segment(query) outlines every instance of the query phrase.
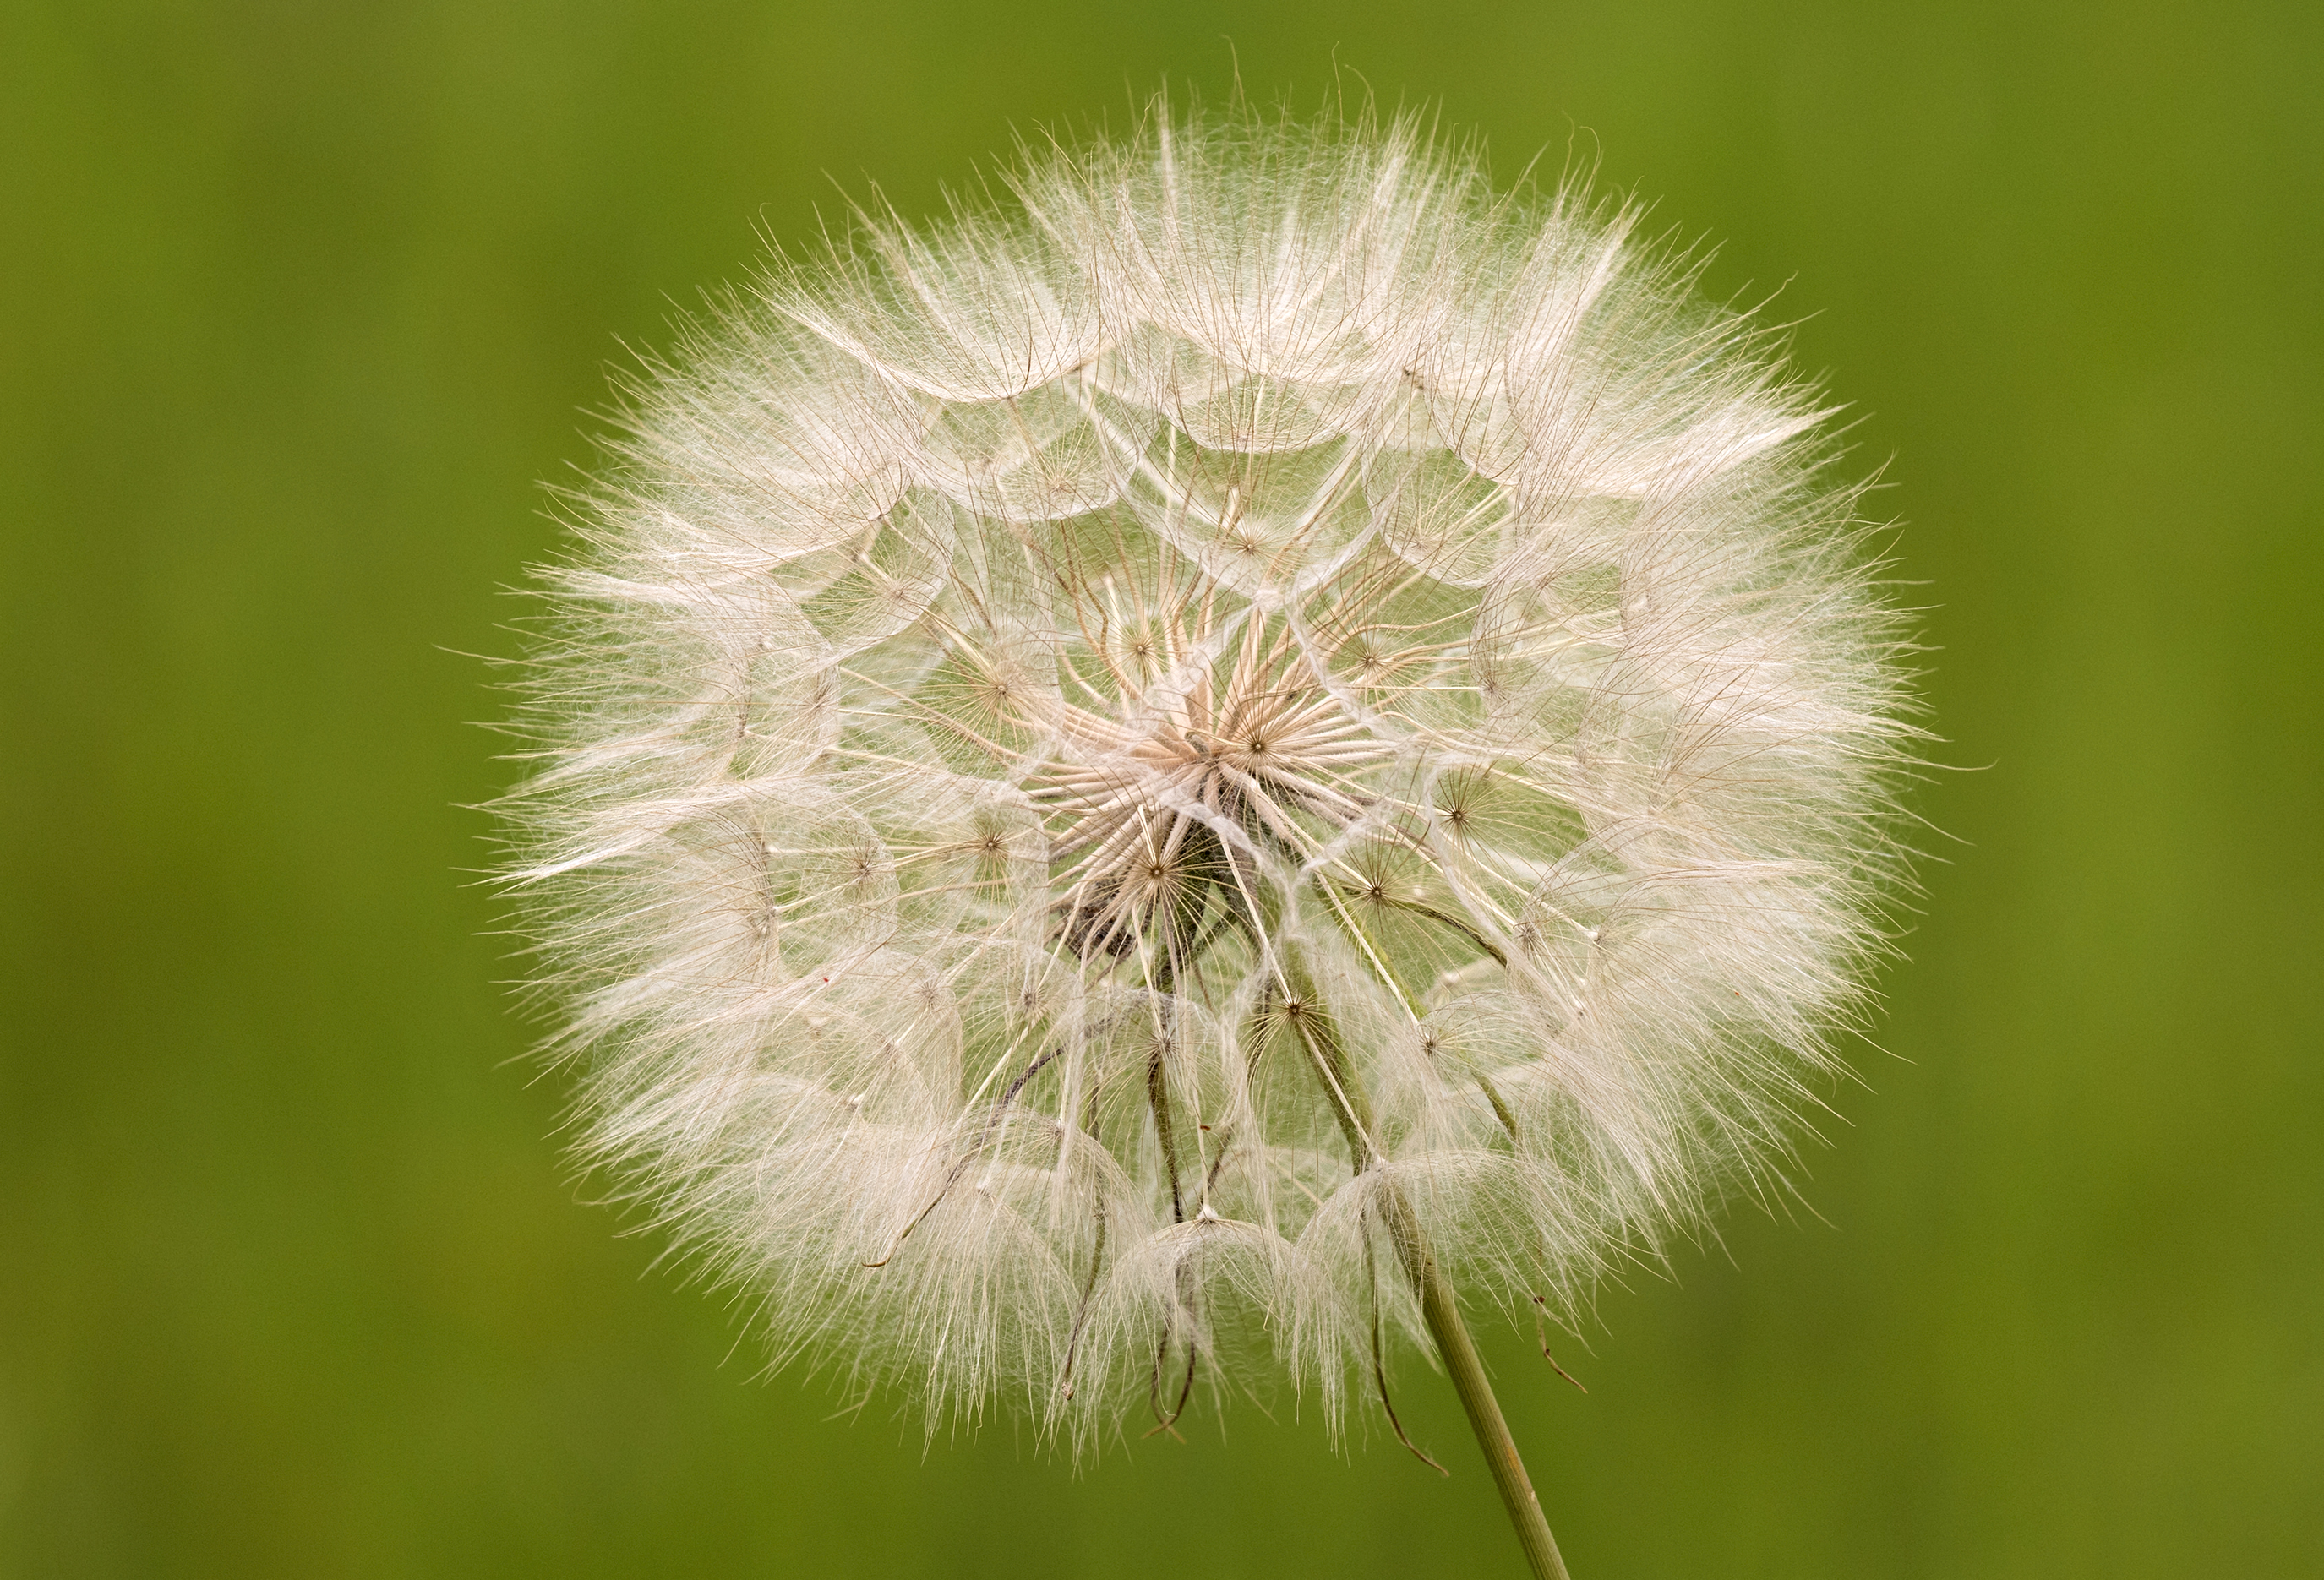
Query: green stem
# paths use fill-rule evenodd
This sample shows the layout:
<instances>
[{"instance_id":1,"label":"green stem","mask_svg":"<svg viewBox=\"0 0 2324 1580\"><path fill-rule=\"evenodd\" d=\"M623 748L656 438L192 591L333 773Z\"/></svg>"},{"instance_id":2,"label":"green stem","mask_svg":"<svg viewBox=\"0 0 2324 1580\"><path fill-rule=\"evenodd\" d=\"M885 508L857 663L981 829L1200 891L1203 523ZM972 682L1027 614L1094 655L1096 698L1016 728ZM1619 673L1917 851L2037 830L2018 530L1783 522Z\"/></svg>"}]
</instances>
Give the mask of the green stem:
<instances>
[{"instance_id":1,"label":"green stem","mask_svg":"<svg viewBox=\"0 0 2324 1580\"><path fill-rule=\"evenodd\" d=\"M1406 1265L1420 1295L1424 1317L1435 1341L1536 1580L1569 1580L1566 1569L1451 1288L1436 1263L1416 1240L1404 1249ZM1400 1217L1405 1210L1399 1199L1394 1199Z\"/></svg>"},{"instance_id":2,"label":"green stem","mask_svg":"<svg viewBox=\"0 0 2324 1580\"><path fill-rule=\"evenodd\" d=\"M1401 1261L1420 1299L1424 1316L1490 1471L1535 1580L1569 1580L1568 1574L1448 1281L1427 1246L1400 1188L1391 1181L1385 1188L1383 1215ZM1369 1143L1370 1108L1342 1053L1335 1031L1321 1014L1303 1013L1291 1020L1296 1035L1333 1094L1358 1172L1377 1166Z\"/></svg>"}]
</instances>

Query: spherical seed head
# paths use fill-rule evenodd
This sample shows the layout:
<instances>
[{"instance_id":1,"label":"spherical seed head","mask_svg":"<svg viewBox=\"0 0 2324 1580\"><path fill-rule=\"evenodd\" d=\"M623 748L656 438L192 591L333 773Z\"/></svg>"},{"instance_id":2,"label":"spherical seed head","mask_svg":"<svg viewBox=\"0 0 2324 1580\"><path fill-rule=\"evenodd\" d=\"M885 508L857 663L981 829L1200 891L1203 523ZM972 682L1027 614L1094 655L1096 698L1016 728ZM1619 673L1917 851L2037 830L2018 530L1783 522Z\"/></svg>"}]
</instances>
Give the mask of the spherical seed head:
<instances>
[{"instance_id":1,"label":"spherical seed head","mask_svg":"<svg viewBox=\"0 0 2324 1580\"><path fill-rule=\"evenodd\" d=\"M536 675L550 760L520 795L525 890L586 1076L590 1144L764 1311L779 1351L924 1394L933 1421L1010 1401L1078 1442L1113 1426L1126 1400L1174 1420L1196 1384L1289 1375L1336 1411L1382 1328L1413 1324L1389 1219L1475 1293L1573 1307L1610 1258L1646 1252L1729 1190L1777 1182L1788 1118L1856 1005L1881 887L1902 875L1883 817L1902 742L1893 620L1872 592L1849 492L1820 482L1816 411L1744 319L1689 299L1690 271L1637 243L1633 214L1574 197L1495 197L1472 159L1397 125L1175 122L1160 113L1133 139L1028 158L1012 203L922 232L876 222L816 265L780 265L645 381L618 467L586 501L584 556L554 575L566 619Z\"/></svg>"}]
</instances>

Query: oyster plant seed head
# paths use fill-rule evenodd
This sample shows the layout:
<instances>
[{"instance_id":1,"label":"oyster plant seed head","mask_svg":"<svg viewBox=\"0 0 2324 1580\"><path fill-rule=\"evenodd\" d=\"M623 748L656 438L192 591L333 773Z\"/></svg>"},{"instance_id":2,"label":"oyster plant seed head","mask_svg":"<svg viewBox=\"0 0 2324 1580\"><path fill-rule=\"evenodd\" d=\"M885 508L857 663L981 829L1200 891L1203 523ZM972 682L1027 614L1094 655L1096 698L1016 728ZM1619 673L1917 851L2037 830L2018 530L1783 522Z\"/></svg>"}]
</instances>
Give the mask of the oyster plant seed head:
<instances>
[{"instance_id":1,"label":"oyster plant seed head","mask_svg":"<svg viewBox=\"0 0 2324 1580\"><path fill-rule=\"evenodd\" d=\"M1076 1447L1121 1429L1127 1410L1171 1422L1201 1388L1291 1382L1336 1422L1356 1381L1384 1388L1383 1336L1420 1327L1416 1255L1467 1296L1572 1317L1609 1265L1654 1251L1729 1193L1778 1188L1790 1130L1862 998L1883 894L1904 876L1888 795L1904 756L1896 619L1878 596L1852 489L1828 482L1821 411L1750 320L1694 298L1692 265L1639 240L1637 211L1574 191L1495 193L1477 157L1409 120L1186 118L1158 106L1130 137L1027 153L993 201L924 229L870 217L813 262L778 262L638 381L614 463L586 494L530 677L539 768L512 798L540 988L564 1010L558 1046L578 1061L586 1150L757 1307L780 1357L810 1356L855 1392L900 1384L937 1425L1010 1403Z\"/></svg>"}]
</instances>

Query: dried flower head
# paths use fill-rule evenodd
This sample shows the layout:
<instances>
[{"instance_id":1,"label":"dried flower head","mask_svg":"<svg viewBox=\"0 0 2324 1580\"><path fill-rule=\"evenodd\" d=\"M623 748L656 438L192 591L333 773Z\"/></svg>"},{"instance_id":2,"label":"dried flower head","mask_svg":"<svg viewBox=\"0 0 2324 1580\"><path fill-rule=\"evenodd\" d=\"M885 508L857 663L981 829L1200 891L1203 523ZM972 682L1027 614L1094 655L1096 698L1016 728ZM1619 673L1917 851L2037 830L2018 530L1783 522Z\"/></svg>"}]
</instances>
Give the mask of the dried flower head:
<instances>
[{"instance_id":1,"label":"dried flower head","mask_svg":"<svg viewBox=\"0 0 2324 1580\"><path fill-rule=\"evenodd\" d=\"M1172 1421L1199 1383L1289 1375L1338 1415L1349 1379L1381 1380L1382 1332L1436 1324L1432 1287L1570 1312L1611 1259L1646 1252L1727 1192L1771 1182L1791 1116L1853 1007L1896 851L1881 829L1900 741L1894 622L1870 587L1849 491L1820 481L1819 413L1746 319L1692 299L1690 267L1637 243L1634 212L1567 196L1494 196L1475 161L1409 125L1176 123L1160 113L1133 140L1030 156L995 204L925 231L872 220L813 265L779 264L643 381L617 468L585 502L586 556L555 575L564 615L536 673L548 762L521 793L526 888L572 1050L587 1050L588 1147L759 1303L780 1350L922 1395L932 1421L1009 1400L1074 1442L1115 1428L1126 1401Z\"/></svg>"}]
</instances>

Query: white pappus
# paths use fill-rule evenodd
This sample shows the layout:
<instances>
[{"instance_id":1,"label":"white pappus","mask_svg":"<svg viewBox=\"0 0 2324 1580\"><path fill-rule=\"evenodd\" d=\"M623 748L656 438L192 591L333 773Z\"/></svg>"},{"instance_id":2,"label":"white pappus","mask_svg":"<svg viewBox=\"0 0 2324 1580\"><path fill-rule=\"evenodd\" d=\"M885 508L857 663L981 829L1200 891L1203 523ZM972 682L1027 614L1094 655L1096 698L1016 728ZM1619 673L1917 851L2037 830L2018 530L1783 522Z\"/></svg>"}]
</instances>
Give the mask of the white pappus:
<instances>
[{"instance_id":1,"label":"white pappus","mask_svg":"<svg viewBox=\"0 0 2324 1580\"><path fill-rule=\"evenodd\" d=\"M1748 317L1699 300L1690 262L1640 242L1636 210L1565 194L1495 194L1477 159L1411 122L1176 118L1159 109L1130 138L1028 154L991 200L927 229L868 219L813 262L778 262L636 382L615 464L575 502L581 537L529 674L537 769L511 799L538 989L566 1015L557 1046L579 1061L587 1152L757 1304L780 1357L808 1356L856 1392L899 1384L938 1423L1011 1403L1071 1445L1176 1419L1205 1387L1297 1386L1337 1422L1354 1388L1387 1398L1383 1346L1422 1328L1428 1277L1470 1298L1571 1317L1607 1267L1653 1250L1728 1194L1776 1187L1795 1116L1861 1003L1885 894L1904 878L1889 795L1906 755L1899 636L1813 401Z\"/></svg>"}]
</instances>

